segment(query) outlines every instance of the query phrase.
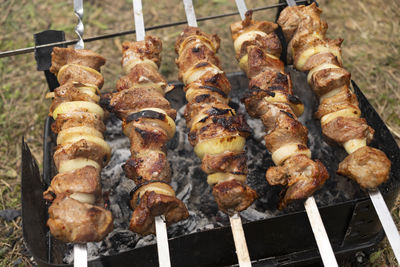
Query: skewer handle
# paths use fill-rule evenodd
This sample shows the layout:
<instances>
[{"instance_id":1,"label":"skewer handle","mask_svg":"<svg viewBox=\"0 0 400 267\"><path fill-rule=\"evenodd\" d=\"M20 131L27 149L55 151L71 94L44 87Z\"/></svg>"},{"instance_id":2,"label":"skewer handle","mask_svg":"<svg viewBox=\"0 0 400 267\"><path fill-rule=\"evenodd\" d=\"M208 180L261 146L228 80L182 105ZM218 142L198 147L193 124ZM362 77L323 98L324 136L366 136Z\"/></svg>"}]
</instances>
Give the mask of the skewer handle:
<instances>
[{"instance_id":1,"label":"skewer handle","mask_svg":"<svg viewBox=\"0 0 400 267\"><path fill-rule=\"evenodd\" d=\"M74 259L74 267L86 267L88 266L87 261L87 248L86 244L75 244L73 249Z\"/></svg>"},{"instance_id":2,"label":"skewer handle","mask_svg":"<svg viewBox=\"0 0 400 267\"><path fill-rule=\"evenodd\" d=\"M244 0L235 0L236 4L240 14L241 19L244 20L245 18L245 14L247 11L247 7Z\"/></svg>"},{"instance_id":3,"label":"skewer handle","mask_svg":"<svg viewBox=\"0 0 400 267\"><path fill-rule=\"evenodd\" d=\"M82 37L84 32L83 15L84 14L83 7L83 0L74 0L74 12L78 19L78 23L75 29L75 32L78 36L78 41L75 46L75 49L84 49L84 44L83 37Z\"/></svg>"},{"instance_id":4,"label":"skewer handle","mask_svg":"<svg viewBox=\"0 0 400 267\"><path fill-rule=\"evenodd\" d=\"M135 23L136 37L136 41L141 41L145 39L145 32L143 15L142 6L142 1L140 0L133 0L134 19Z\"/></svg>"},{"instance_id":5,"label":"skewer handle","mask_svg":"<svg viewBox=\"0 0 400 267\"><path fill-rule=\"evenodd\" d=\"M156 232L158 253L159 265L161 267L170 267L171 265L170 261L169 248L167 232L166 225L162 217L164 216L157 216L155 219Z\"/></svg>"},{"instance_id":6,"label":"skewer handle","mask_svg":"<svg viewBox=\"0 0 400 267\"><path fill-rule=\"evenodd\" d=\"M196 17L194 9L192 0L183 0L184 5L185 9L185 11L188 23L189 26L196 27L198 26Z\"/></svg>"},{"instance_id":7,"label":"skewer handle","mask_svg":"<svg viewBox=\"0 0 400 267\"><path fill-rule=\"evenodd\" d=\"M338 265L326 231L319 212L317 205L313 196L307 198L304 204L310 224L311 224L312 230L321 256L324 266L328 267L329 266L333 266L337 267Z\"/></svg>"},{"instance_id":8,"label":"skewer handle","mask_svg":"<svg viewBox=\"0 0 400 267\"><path fill-rule=\"evenodd\" d=\"M389 210L380 191L377 189L373 190L369 190L369 195L374 206L381 223L388 239L398 263L400 263L400 236L396 226L392 218Z\"/></svg>"},{"instance_id":9,"label":"skewer handle","mask_svg":"<svg viewBox=\"0 0 400 267\"><path fill-rule=\"evenodd\" d=\"M243 229L241 219L238 213L234 215L229 217L234 241L237 255L238 261L240 267L248 267L252 266L251 263L249 254Z\"/></svg>"}]
</instances>

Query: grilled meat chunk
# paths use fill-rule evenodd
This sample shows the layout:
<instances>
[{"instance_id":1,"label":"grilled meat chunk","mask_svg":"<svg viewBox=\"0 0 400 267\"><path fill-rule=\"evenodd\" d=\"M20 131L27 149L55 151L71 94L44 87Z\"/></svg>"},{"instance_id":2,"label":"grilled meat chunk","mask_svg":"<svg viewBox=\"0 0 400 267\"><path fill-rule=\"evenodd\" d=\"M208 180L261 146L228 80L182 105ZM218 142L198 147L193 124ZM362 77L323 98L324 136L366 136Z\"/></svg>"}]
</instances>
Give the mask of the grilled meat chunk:
<instances>
[{"instance_id":1,"label":"grilled meat chunk","mask_svg":"<svg viewBox=\"0 0 400 267\"><path fill-rule=\"evenodd\" d=\"M129 89L133 87L141 87L145 86L150 87L157 87L163 94L168 82L162 76L154 67L148 64L144 63L138 63L132 67L130 72L118 80L116 87L118 91Z\"/></svg>"},{"instance_id":2,"label":"grilled meat chunk","mask_svg":"<svg viewBox=\"0 0 400 267\"><path fill-rule=\"evenodd\" d=\"M131 206L136 206L131 219L129 227L131 230L142 235L155 234L155 217L157 216L164 215L166 220L167 225L173 224L180 221L188 218L189 214L183 202L175 197L155 193L154 191L147 191L141 196L139 205L136 205L136 203L132 203L138 201L135 199L131 199Z\"/></svg>"},{"instance_id":3,"label":"grilled meat chunk","mask_svg":"<svg viewBox=\"0 0 400 267\"><path fill-rule=\"evenodd\" d=\"M146 35L144 41L131 42L125 41L122 45L122 58L121 62L124 69L126 73L130 72L130 68L125 67L131 63L129 62L135 61L139 62L147 59L155 63L157 68L160 66L161 62L160 54L162 49L162 43L159 38L154 36Z\"/></svg>"},{"instance_id":4,"label":"grilled meat chunk","mask_svg":"<svg viewBox=\"0 0 400 267\"><path fill-rule=\"evenodd\" d=\"M111 212L101 207L81 202L71 198L59 194L53 202L49 209L49 218L47 222L51 232L54 237L65 242L79 243L94 242L100 241L113 229L113 222Z\"/></svg>"},{"instance_id":5,"label":"grilled meat chunk","mask_svg":"<svg viewBox=\"0 0 400 267\"><path fill-rule=\"evenodd\" d=\"M97 200L101 194L100 181L100 175L97 169L91 166L85 166L85 167L68 172L60 173L53 178L49 187L43 194L44 199L49 201L53 201L55 197L61 194L68 196L74 193L79 193L92 194L96 196Z\"/></svg>"},{"instance_id":6,"label":"grilled meat chunk","mask_svg":"<svg viewBox=\"0 0 400 267\"><path fill-rule=\"evenodd\" d=\"M355 139L366 139L368 145L373 138L374 130L369 126L364 118L339 117L322 126L322 131L325 137L331 142L341 145L350 140Z\"/></svg>"},{"instance_id":7,"label":"grilled meat chunk","mask_svg":"<svg viewBox=\"0 0 400 267\"><path fill-rule=\"evenodd\" d=\"M236 180L230 180L219 183L213 187L213 195L218 205L219 209L229 215L233 215L234 213L242 211L248 208L254 201L258 197L256 192L247 185L243 184Z\"/></svg>"},{"instance_id":8,"label":"grilled meat chunk","mask_svg":"<svg viewBox=\"0 0 400 267\"><path fill-rule=\"evenodd\" d=\"M324 184L329 175L323 164L318 160L314 161L303 155L297 155L286 160L282 166L272 167L267 170L266 175L267 181L272 185L286 185L288 186L283 198L280 202L279 207L281 209L285 208L290 203L295 200L304 199L311 195Z\"/></svg>"},{"instance_id":9,"label":"grilled meat chunk","mask_svg":"<svg viewBox=\"0 0 400 267\"><path fill-rule=\"evenodd\" d=\"M106 94L102 96L101 106L114 113L122 120L125 120L130 114L135 113L143 109L148 108L158 108L164 110L172 119L176 119L176 111L171 108L170 104L158 90L150 87L144 88L132 88L128 89L115 93Z\"/></svg>"},{"instance_id":10,"label":"grilled meat chunk","mask_svg":"<svg viewBox=\"0 0 400 267\"><path fill-rule=\"evenodd\" d=\"M105 58L98 54L90 50L83 49L63 48L58 47L54 47L52 54L52 63L50 69L51 73L57 74L60 69L65 65L70 64L85 66L93 69L100 72L100 67L105 64Z\"/></svg>"},{"instance_id":11,"label":"grilled meat chunk","mask_svg":"<svg viewBox=\"0 0 400 267\"><path fill-rule=\"evenodd\" d=\"M69 160L81 157L82 158L86 158L97 162L101 166L105 166L108 162L110 158L110 151L106 151L102 146L93 142L85 140L86 139L82 139L78 141L71 144L62 145L58 145L55 152L53 158L55 164L58 170L62 161Z\"/></svg>"},{"instance_id":12,"label":"grilled meat chunk","mask_svg":"<svg viewBox=\"0 0 400 267\"><path fill-rule=\"evenodd\" d=\"M69 113L59 114L56 119L53 123L51 127L54 133L58 133L63 130L73 127L85 126L94 128L95 129L102 133L105 131L105 126L99 115L94 113L82 112L75 112Z\"/></svg>"},{"instance_id":13,"label":"grilled meat chunk","mask_svg":"<svg viewBox=\"0 0 400 267\"><path fill-rule=\"evenodd\" d=\"M206 154L203 158L201 167L204 172L208 174L219 172L231 173L236 174L248 174L247 163L247 158L245 152L233 152L227 151L220 154L214 155Z\"/></svg>"},{"instance_id":14,"label":"grilled meat chunk","mask_svg":"<svg viewBox=\"0 0 400 267\"><path fill-rule=\"evenodd\" d=\"M165 153L161 151L153 150L142 150L134 153L132 158L127 161L124 166L124 170L128 178L133 179L138 185L146 181L152 181L157 180L169 183L171 180L171 170Z\"/></svg>"},{"instance_id":15,"label":"grilled meat chunk","mask_svg":"<svg viewBox=\"0 0 400 267\"><path fill-rule=\"evenodd\" d=\"M375 188L379 185L384 182L389 178L391 163L385 154L385 153L380 150L370 147L364 146L346 157L339 165L337 172L338 174L346 176L354 180L359 183L361 187L366 188Z\"/></svg>"}]
</instances>

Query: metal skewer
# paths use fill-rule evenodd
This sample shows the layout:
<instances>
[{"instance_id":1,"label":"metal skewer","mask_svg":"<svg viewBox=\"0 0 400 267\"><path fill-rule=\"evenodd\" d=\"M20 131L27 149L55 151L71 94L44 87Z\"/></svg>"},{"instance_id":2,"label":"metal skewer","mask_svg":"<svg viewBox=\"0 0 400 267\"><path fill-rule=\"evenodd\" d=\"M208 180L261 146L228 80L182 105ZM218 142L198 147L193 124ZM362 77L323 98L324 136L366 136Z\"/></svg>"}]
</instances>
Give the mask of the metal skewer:
<instances>
[{"instance_id":1,"label":"metal skewer","mask_svg":"<svg viewBox=\"0 0 400 267\"><path fill-rule=\"evenodd\" d=\"M335 256L323 223L319 212L318 207L313 196L309 196L304 203L305 208L316 242L323 262L325 266L338 266ZM247 9L246 5L244 0L235 0L238 9L242 20L244 20ZM287 0L288 5L296 5L296 2L293 0Z\"/></svg>"},{"instance_id":2,"label":"metal skewer","mask_svg":"<svg viewBox=\"0 0 400 267\"><path fill-rule=\"evenodd\" d=\"M397 260L400 264L400 235L395 224L387 206L381 193L378 189L369 189L368 192L370 197L379 219L384 230ZM296 6L296 2L293 0L285 0L289 6Z\"/></svg>"},{"instance_id":3,"label":"metal skewer","mask_svg":"<svg viewBox=\"0 0 400 267\"><path fill-rule=\"evenodd\" d=\"M239 265L241 267L247 267L252 266L248 250L241 219L239 213L237 213L229 217L233 236L234 241ZM192 0L183 0L187 21L189 26L193 27L197 27L197 21L194 9Z\"/></svg>"},{"instance_id":4,"label":"metal skewer","mask_svg":"<svg viewBox=\"0 0 400 267\"><path fill-rule=\"evenodd\" d=\"M78 23L75 29L75 31L78 36L78 40L76 44L75 45L75 49L84 49L84 42L82 37L84 32L83 15L84 11L83 10L83 0L74 0L74 12L78 19ZM75 244L73 249L74 259L74 267L87 267L87 245L85 244Z\"/></svg>"},{"instance_id":5,"label":"metal skewer","mask_svg":"<svg viewBox=\"0 0 400 267\"><path fill-rule=\"evenodd\" d=\"M156 236L157 242L157 247L159 263L159 266L164 267L171 267L170 259L168 239L167 230L165 221L164 216L156 216L155 219ZM141 0L133 0L134 19L135 23L136 37L136 41L143 41L145 38L145 32L144 21L143 17L142 4Z\"/></svg>"}]
</instances>

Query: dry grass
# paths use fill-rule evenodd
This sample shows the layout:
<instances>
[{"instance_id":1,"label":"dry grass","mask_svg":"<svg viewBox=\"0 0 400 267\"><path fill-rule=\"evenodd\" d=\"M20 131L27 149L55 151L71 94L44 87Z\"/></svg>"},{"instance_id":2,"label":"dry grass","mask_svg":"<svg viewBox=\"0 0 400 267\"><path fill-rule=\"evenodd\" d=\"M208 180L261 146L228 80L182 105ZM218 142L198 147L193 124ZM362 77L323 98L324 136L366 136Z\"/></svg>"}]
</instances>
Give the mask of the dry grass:
<instances>
[{"instance_id":1,"label":"dry grass","mask_svg":"<svg viewBox=\"0 0 400 267\"><path fill-rule=\"evenodd\" d=\"M398 106L400 99L400 40L398 36L400 21L400 3L396 0L375 1L369 0L349 2L344 0L329 1L321 0L320 3L329 24L329 36L333 38L341 36L345 39L343 46L344 64L390 128L393 134L400 140L400 110ZM43 74L36 71L33 53L0 60L0 209L20 209L20 137L24 135L33 153L41 165L42 153L42 132L43 124L50 102L43 98L47 90ZM32 34L47 29L65 30L67 39L76 38L73 31L76 21L72 11L72 1L16 0L0 1L0 50L4 51L33 45ZM85 0L85 36L90 36L124 30L133 29L131 0L119 1L106 0L101 1ZM0 221L0 266L7 266L19 263L30 266L29 259L24 254L22 241L21 220L17 219L11 222ZM106 82L104 87L106 91L113 90L116 81L121 74L119 50L122 40L133 40L134 36L130 35L109 40L88 43L87 48L95 50L105 56L108 62L103 70ZM144 9L145 25L155 25L185 19L182 5L179 0L165 1L144 1ZM198 24L207 31L217 33L222 39L220 54L224 69L229 72L238 70L233 54L233 47L227 25L240 17L237 16ZM163 60L161 71L170 81L177 78L174 60L174 42L183 26L158 30L151 32L163 39ZM195 0L195 8L198 16L217 14L235 10L234 0ZM386 241L380 244L376 254L371 255L371 266L395 265L394 256ZM248 1L248 8L278 2L274 0ZM256 14L256 18L274 20L274 12L265 11ZM397 203L392 215L399 221L400 203Z\"/></svg>"}]
</instances>

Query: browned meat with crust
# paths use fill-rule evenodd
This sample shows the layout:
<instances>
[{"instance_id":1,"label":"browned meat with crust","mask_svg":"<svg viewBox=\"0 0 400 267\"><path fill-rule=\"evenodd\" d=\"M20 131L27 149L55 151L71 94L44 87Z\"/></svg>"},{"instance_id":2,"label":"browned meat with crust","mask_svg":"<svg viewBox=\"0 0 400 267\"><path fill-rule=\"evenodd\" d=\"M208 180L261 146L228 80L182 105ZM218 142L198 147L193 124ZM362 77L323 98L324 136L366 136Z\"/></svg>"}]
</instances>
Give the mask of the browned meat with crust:
<instances>
[{"instance_id":1,"label":"browned meat with crust","mask_svg":"<svg viewBox=\"0 0 400 267\"><path fill-rule=\"evenodd\" d=\"M323 64L331 64L340 67L342 67L341 63L338 60L336 56L329 52L324 52L326 53L319 53L311 56L306 62L304 66L304 69L308 71Z\"/></svg>"},{"instance_id":2,"label":"browned meat with crust","mask_svg":"<svg viewBox=\"0 0 400 267\"><path fill-rule=\"evenodd\" d=\"M148 64L144 63L141 63L134 66L129 73L119 79L116 86L117 90L120 91L128 89L136 85L146 83L156 83L160 84L163 90L167 86L167 82L164 78L158 71Z\"/></svg>"},{"instance_id":3,"label":"browned meat with crust","mask_svg":"<svg viewBox=\"0 0 400 267\"><path fill-rule=\"evenodd\" d=\"M229 215L232 215L237 212L240 212L248 208L254 201L258 197L256 192L247 185L243 184L236 180L230 180L219 183L213 187L213 192L212 192L220 210L224 212Z\"/></svg>"},{"instance_id":4,"label":"browned meat with crust","mask_svg":"<svg viewBox=\"0 0 400 267\"><path fill-rule=\"evenodd\" d=\"M122 58L121 62L123 66L128 61L134 58L141 59L148 59L152 61L158 65L156 66L160 66L161 62L160 54L162 49L162 43L159 38L154 36L146 35L144 41L130 42L126 41L122 43Z\"/></svg>"},{"instance_id":5,"label":"browned meat with crust","mask_svg":"<svg viewBox=\"0 0 400 267\"><path fill-rule=\"evenodd\" d=\"M176 119L176 111L171 108L170 104L158 90L153 88L132 88L128 89L118 92L110 94L104 94L100 103L101 106L116 114L121 120L125 120L130 114L137 112L145 108L158 108L164 110L172 119Z\"/></svg>"},{"instance_id":6,"label":"browned meat with crust","mask_svg":"<svg viewBox=\"0 0 400 267\"><path fill-rule=\"evenodd\" d=\"M136 153L137 151L148 150L156 150L165 151L165 145L169 139L167 135L166 131L161 128L151 124L148 124L141 119L130 122L129 126L122 125L129 128L128 131L125 127L123 132L128 132L128 136L130 141L131 146L130 150L132 154Z\"/></svg>"},{"instance_id":7,"label":"browned meat with crust","mask_svg":"<svg viewBox=\"0 0 400 267\"><path fill-rule=\"evenodd\" d=\"M62 85L68 82L74 81L75 82L94 85L98 88L102 87L104 83L104 79L102 75L98 72L89 71L88 69L84 68L80 65L66 65L64 69L60 72L58 72L57 78L60 85Z\"/></svg>"},{"instance_id":8,"label":"browned meat with crust","mask_svg":"<svg viewBox=\"0 0 400 267\"><path fill-rule=\"evenodd\" d=\"M52 57L52 64L50 70L52 73L57 74L60 68L65 65L70 64L82 65L100 71L100 67L104 65L106 61L104 57L90 50L82 49L66 48L54 47L51 55Z\"/></svg>"},{"instance_id":9,"label":"browned meat with crust","mask_svg":"<svg viewBox=\"0 0 400 267\"><path fill-rule=\"evenodd\" d=\"M136 207L132 215L129 227L131 230L144 236L144 235L155 234L155 217L157 216L164 215L166 220L167 225L169 225L188 218L189 214L188 211L183 202L175 197L159 194L158 194L153 191L147 191L140 199L140 204L136 206L137 203L132 203L132 201L136 202L136 199L131 199L131 205Z\"/></svg>"},{"instance_id":10,"label":"browned meat with crust","mask_svg":"<svg viewBox=\"0 0 400 267\"><path fill-rule=\"evenodd\" d=\"M207 154L203 157L202 162L201 168L206 174L210 174L218 172L227 172L235 174L248 174L247 163L247 158L245 152L235 152L227 151L221 154L213 155Z\"/></svg>"},{"instance_id":11,"label":"browned meat with crust","mask_svg":"<svg viewBox=\"0 0 400 267\"><path fill-rule=\"evenodd\" d=\"M124 166L124 170L128 178L134 180L137 185L141 184L146 181L155 181L153 180L161 181L169 183L171 182L171 170L165 153L161 151L153 150L142 150L132 154L132 158L127 161Z\"/></svg>"},{"instance_id":12,"label":"browned meat with crust","mask_svg":"<svg viewBox=\"0 0 400 267\"><path fill-rule=\"evenodd\" d=\"M295 143L302 144L307 147L308 136L307 138L308 129L304 126L294 117L289 113L283 112L279 112L275 122L274 128L269 128L266 126L267 133L264 137L266 147L270 153L274 153L278 149L283 146L290 143Z\"/></svg>"},{"instance_id":13,"label":"browned meat with crust","mask_svg":"<svg viewBox=\"0 0 400 267\"><path fill-rule=\"evenodd\" d=\"M199 142L206 140L220 137L225 136L235 136L239 135L245 137L247 137L251 132L251 130L244 118L243 115L239 115L231 117L212 117L209 124L206 125L197 130L193 130L189 132L188 137L190 143L194 146Z\"/></svg>"},{"instance_id":14,"label":"browned meat with crust","mask_svg":"<svg viewBox=\"0 0 400 267\"><path fill-rule=\"evenodd\" d=\"M251 10L247 11L245 15L245 19L243 21L239 21L231 24L230 27L232 38L232 39L236 40L240 35L247 32L256 31L260 31L268 34L269 33L274 32L278 27L278 25L274 23L266 21L256 21L252 19L252 13L254 13Z\"/></svg>"},{"instance_id":15,"label":"browned meat with crust","mask_svg":"<svg viewBox=\"0 0 400 267\"><path fill-rule=\"evenodd\" d=\"M184 116L186 120L188 128L192 128L193 124L198 121L194 121L197 116L203 114L204 116L211 117L219 116L228 117L234 116L235 112L228 104L222 103L214 103L212 98L199 98L203 101L197 102L195 98L195 100L187 104L185 109Z\"/></svg>"},{"instance_id":16,"label":"browned meat with crust","mask_svg":"<svg viewBox=\"0 0 400 267\"><path fill-rule=\"evenodd\" d=\"M292 88L292 83L289 75L285 73L282 73L267 69L261 72L255 76L249 81L249 85L250 91L258 89L269 91L281 91L291 95L293 95Z\"/></svg>"},{"instance_id":17,"label":"browned meat with crust","mask_svg":"<svg viewBox=\"0 0 400 267\"><path fill-rule=\"evenodd\" d=\"M278 25L274 23L266 21L256 21L252 20L252 11L247 11L245 20L232 23L230 27L231 31L232 37L235 41L241 34L257 31L264 33L265 35L258 34L253 38L250 39L243 42L239 50L240 51L236 51L236 59L239 60L247 54L247 48L251 46L257 47L263 50L264 52L272 55L278 57L280 56L282 47L278 37L274 31L277 29Z\"/></svg>"},{"instance_id":18,"label":"browned meat with crust","mask_svg":"<svg viewBox=\"0 0 400 267\"><path fill-rule=\"evenodd\" d=\"M322 126L322 132L325 137L331 142L341 145L346 142L353 139L360 139L367 138L367 144L369 144L373 138L374 130L369 126L364 118L341 117L337 117L337 118Z\"/></svg>"},{"instance_id":19,"label":"browned meat with crust","mask_svg":"<svg viewBox=\"0 0 400 267\"><path fill-rule=\"evenodd\" d=\"M206 43L213 48L215 54L218 50L220 45L220 39L216 34L212 35L210 35L202 31L198 28L196 27L186 26L183 31L178 38L175 45L175 51L178 55L179 57L180 52L183 48L183 47L192 42L198 42L199 39L202 43Z\"/></svg>"},{"instance_id":20,"label":"browned meat with crust","mask_svg":"<svg viewBox=\"0 0 400 267\"><path fill-rule=\"evenodd\" d=\"M247 51L248 55L248 61L246 73L249 79L250 79L256 76L260 73L266 70L271 70L277 72L284 72L284 63L278 58L274 58L267 56L267 55L264 51L257 47L248 47Z\"/></svg>"},{"instance_id":21,"label":"browned meat with crust","mask_svg":"<svg viewBox=\"0 0 400 267\"><path fill-rule=\"evenodd\" d=\"M325 115L334 112L347 108L350 108L359 109L358 106L359 104L356 95L347 87L349 86L343 86L339 91L339 92L334 95L324 99L321 101L317 111L314 115L319 119Z\"/></svg>"},{"instance_id":22,"label":"browned meat with crust","mask_svg":"<svg viewBox=\"0 0 400 267\"><path fill-rule=\"evenodd\" d=\"M94 242L101 241L113 228L113 221L111 212L101 207L83 203L71 198L60 195L53 202L48 211L49 213L49 218L47 222L51 232L54 237L65 242L79 243Z\"/></svg>"},{"instance_id":23,"label":"browned meat with crust","mask_svg":"<svg viewBox=\"0 0 400 267\"><path fill-rule=\"evenodd\" d=\"M346 70L342 68L329 68L325 69L313 73L310 81L310 85L318 96L321 96L335 89L339 88L343 86L350 86L350 73Z\"/></svg>"},{"instance_id":24,"label":"browned meat with crust","mask_svg":"<svg viewBox=\"0 0 400 267\"><path fill-rule=\"evenodd\" d=\"M98 171L92 166L85 166L85 167L68 172L60 173L53 178L49 187L43 194L44 199L49 201L53 201L57 195L63 194L67 196L74 193L81 193L94 194L98 200L101 194L100 181L100 175Z\"/></svg>"},{"instance_id":25,"label":"browned meat with crust","mask_svg":"<svg viewBox=\"0 0 400 267\"><path fill-rule=\"evenodd\" d=\"M269 168L267 171L266 176L267 181L272 185L279 185L277 184L288 186L284 196L280 202L279 206L280 210L287 206L290 202L301 199L304 199L311 195L324 184L329 175L323 164L318 160L314 161L303 155L297 155L291 157L285 161L283 165Z\"/></svg>"},{"instance_id":26,"label":"browned meat with crust","mask_svg":"<svg viewBox=\"0 0 400 267\"><path fill-rule=\"evenodd\" d=\"M63 145L58 145L55 152L53 157L55 165L59 170L60 163L65 160L69 160L81 157L89 159L97 162L100 166L104 166L108 163L110 155L108 150L107 151L101 146L93 142L85 140L86 139L82 139L74 143Z\"/></svg>"},{"instance_id":27,"label":"browned meat with crust","mask_svg":"<svg viewBox=\"0 0 400 267\"><path fill-rule=\"evenodd\" d=\"M70 113L59 114L56 119L53 123L51 127L54 133L58 133L63 130L73 127L85 126L94 128L99 131L103 133L105 130L105 126L103 122L99 116L95 113L81 112L76 112Z\"/></svg>"},{"instance_id":28,"label":"browned meat with crust","mask_svg":"<svg viewBox=\"0 0 400 267\"><path fill-rule=\"evenodd\" d=\"M338 174L346 176L354 180L359 183L361 187L366 188L375 188L382 183L388 180L390 172L391 163L383 151L374 148L366 146L361 148L360 148L351 154L346 157L339 165L337 172Z\"/></svg>"},{"instance_id":29,"label":"browned meat with crust","mask_svg":"<svg viewBox=\"0 0 400 267\"><path fill-rule=\"evenodd\" d=\"M200 78L200 79L189 84L184 88L184 89L186 93L187 89L193 87L191 86L205 87L215 91L223 92L225 99L229 93L231 89L231 86L229 81L225 73L221 73L215 74L207 72L207 73Z\"/></svg>"},{"instance_id":30,"label":"browned meat with crust","mask_svg":"<svg viewBox=\"0 0 400 267\"><path fill-rule=\"evenodd\" d=\"M179 69L179 79L182 79L184 73L197 64L201 62L207 62L212 64L220 68L220 60L211 49L204 44L200 42L192 42L185 45L181 53L176 61ZM184 60L179 60L182 58Z\"/></svg>"}]
</instances>

